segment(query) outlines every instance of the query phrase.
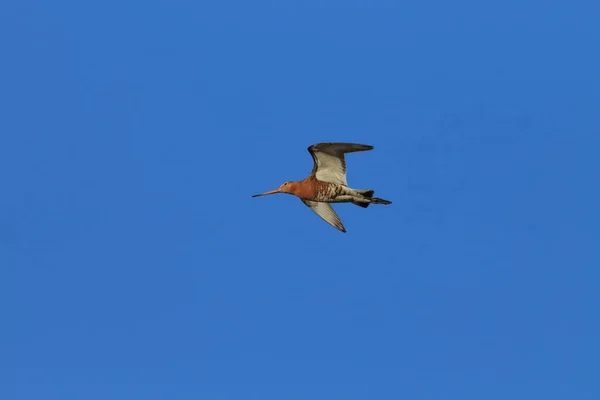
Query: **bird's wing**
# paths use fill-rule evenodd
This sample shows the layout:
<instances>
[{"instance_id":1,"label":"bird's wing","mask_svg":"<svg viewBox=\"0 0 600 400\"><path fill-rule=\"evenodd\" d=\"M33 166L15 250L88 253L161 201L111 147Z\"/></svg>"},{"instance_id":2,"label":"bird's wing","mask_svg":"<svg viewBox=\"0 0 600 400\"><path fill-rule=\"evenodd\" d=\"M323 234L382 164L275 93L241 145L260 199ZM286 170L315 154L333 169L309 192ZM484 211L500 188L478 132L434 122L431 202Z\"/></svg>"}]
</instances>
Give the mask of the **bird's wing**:
<instances>
[{"instance_id":1,"label":"bird's wing","mask_svg":"<svg viewBox=\"0 0 600 400\"><path fill-rule=\"evenodd\" d=\"M302 199L302 202L312 209L315 213L325 221L341 231L346 233L346 230L343 225L341 221L333 208L329 203L312 201Z\"/></svg>"},{"instance_id":2,"label":"bird's wing","mask_svg":"<svg viewBox=\"0 0 600 400\"><path fill-rule=\"evenodd\" d=\"M318 180L347 186L346 173L346 166L344 154L346 153L371 150L373 146L361 144L345 143L335 143L330 142L314 144L307 149L310 153L314 162L313 169L311 173Z\"/></svg>"}]
</instances>

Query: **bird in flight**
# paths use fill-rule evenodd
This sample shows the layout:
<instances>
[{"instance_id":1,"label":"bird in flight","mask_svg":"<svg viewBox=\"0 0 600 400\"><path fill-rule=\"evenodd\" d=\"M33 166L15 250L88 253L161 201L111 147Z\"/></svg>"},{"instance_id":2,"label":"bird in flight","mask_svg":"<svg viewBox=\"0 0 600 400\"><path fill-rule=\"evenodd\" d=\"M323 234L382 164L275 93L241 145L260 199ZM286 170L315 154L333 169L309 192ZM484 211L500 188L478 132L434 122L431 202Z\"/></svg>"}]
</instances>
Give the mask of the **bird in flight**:
<instances>
[{"instance_id":1,"label":"bird in flight","mask_svg":"<svg viewBox=\"0 0 600 400\"><path fill-rule=\"evenodd\" d=\"M355 189L348 187L346 176L346 170L345 153L373 150L373 146L361 144L330 142L313 144L307 148L313 159L314 163L312 171L303 181L285 181L278 189L251 196L255 197L281 193L285 193L295 195L325 221L342 232L346 232L345 227L330 203L351 203L366 208L371 204L391 204L391 201L373 197L374 190Z\"/></svg>"}]
</instances>

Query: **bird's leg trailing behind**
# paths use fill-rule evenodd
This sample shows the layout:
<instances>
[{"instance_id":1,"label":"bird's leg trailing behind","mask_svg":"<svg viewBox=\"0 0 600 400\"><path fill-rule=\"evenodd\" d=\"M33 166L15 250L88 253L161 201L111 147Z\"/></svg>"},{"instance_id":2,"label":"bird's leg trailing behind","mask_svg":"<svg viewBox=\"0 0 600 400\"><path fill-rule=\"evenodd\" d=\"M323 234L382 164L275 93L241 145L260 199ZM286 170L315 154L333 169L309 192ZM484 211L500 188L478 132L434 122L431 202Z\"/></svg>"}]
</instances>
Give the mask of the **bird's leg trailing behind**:
<instances>
[{"instance_id":1,"label":"bird's leg trailing behind","mask_svg":"<svg viewBox=\"0 0 600 400\"><path fill-rule=\"evenodd\" d=\"M383 205L391 204L391 201L379 198L373 197L374 193L374 190L361 190L355 189L354 192L359 194L361 198L356 198L351 203L366 209L370 204L385 204Z\"/></svg>"}]
</instances>

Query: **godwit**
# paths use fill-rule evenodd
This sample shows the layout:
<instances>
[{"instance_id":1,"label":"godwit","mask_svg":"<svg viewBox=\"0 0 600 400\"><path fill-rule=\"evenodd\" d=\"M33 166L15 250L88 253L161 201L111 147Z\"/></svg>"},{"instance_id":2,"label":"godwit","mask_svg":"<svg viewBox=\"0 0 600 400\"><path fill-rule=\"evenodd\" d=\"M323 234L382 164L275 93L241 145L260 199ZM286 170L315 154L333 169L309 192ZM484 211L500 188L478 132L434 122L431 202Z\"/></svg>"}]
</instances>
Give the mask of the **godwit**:
<instances>
[{"instance_id":1,"label":"godwit","mask_svg":"<svg viewBox=\"0 0 600 400\"><path fill-rule=\"evenodd\" d=\"M328 142L315 144L307 148L313 158L314 164L311 174L301 181L285 181L278 189L251 196L255 197L279 193L285 193L294 195L301 199L303 203L309 207L325 221L341 231L347 231L330 203L351 203L366 208L371 204L392 204L387 200L373 197L374 190L353 189L347 186L345 153L373 150L373 146L361 144Z\"/></svg>"}]
</instances>

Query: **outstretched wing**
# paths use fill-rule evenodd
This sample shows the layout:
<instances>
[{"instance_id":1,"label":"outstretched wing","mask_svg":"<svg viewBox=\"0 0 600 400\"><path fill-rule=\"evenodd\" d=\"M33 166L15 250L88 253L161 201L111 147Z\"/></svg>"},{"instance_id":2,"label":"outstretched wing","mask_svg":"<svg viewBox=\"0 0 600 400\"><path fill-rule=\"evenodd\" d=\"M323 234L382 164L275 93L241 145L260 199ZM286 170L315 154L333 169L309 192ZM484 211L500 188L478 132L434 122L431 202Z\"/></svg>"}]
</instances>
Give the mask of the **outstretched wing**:
<instances>
[{"instance_id":1,"label":"outstretched wing","mask_svg":"<svg viewBox=\"0 0 600 400\"><path fill-rule=\"evenodd\" d=\"M345 153L372 150L373 146L361 144L328 142L326 143L317 143L307 148L313 158L314 164L311 174L318 180L347 186L346 173Z\"/></svg>"},{"instance_id":2,"label":"outstretched wing","mask_svg":"<svg viewBox=\"0 0 600 400\"><path fill-rule=\"evenodd\" d=\"M317 215L330 224L342 232L347 232L343 225L341 221L333 208L329 203L312 201L302 199L302 202L312 209Z\"/></svg>"}]
</instances>

